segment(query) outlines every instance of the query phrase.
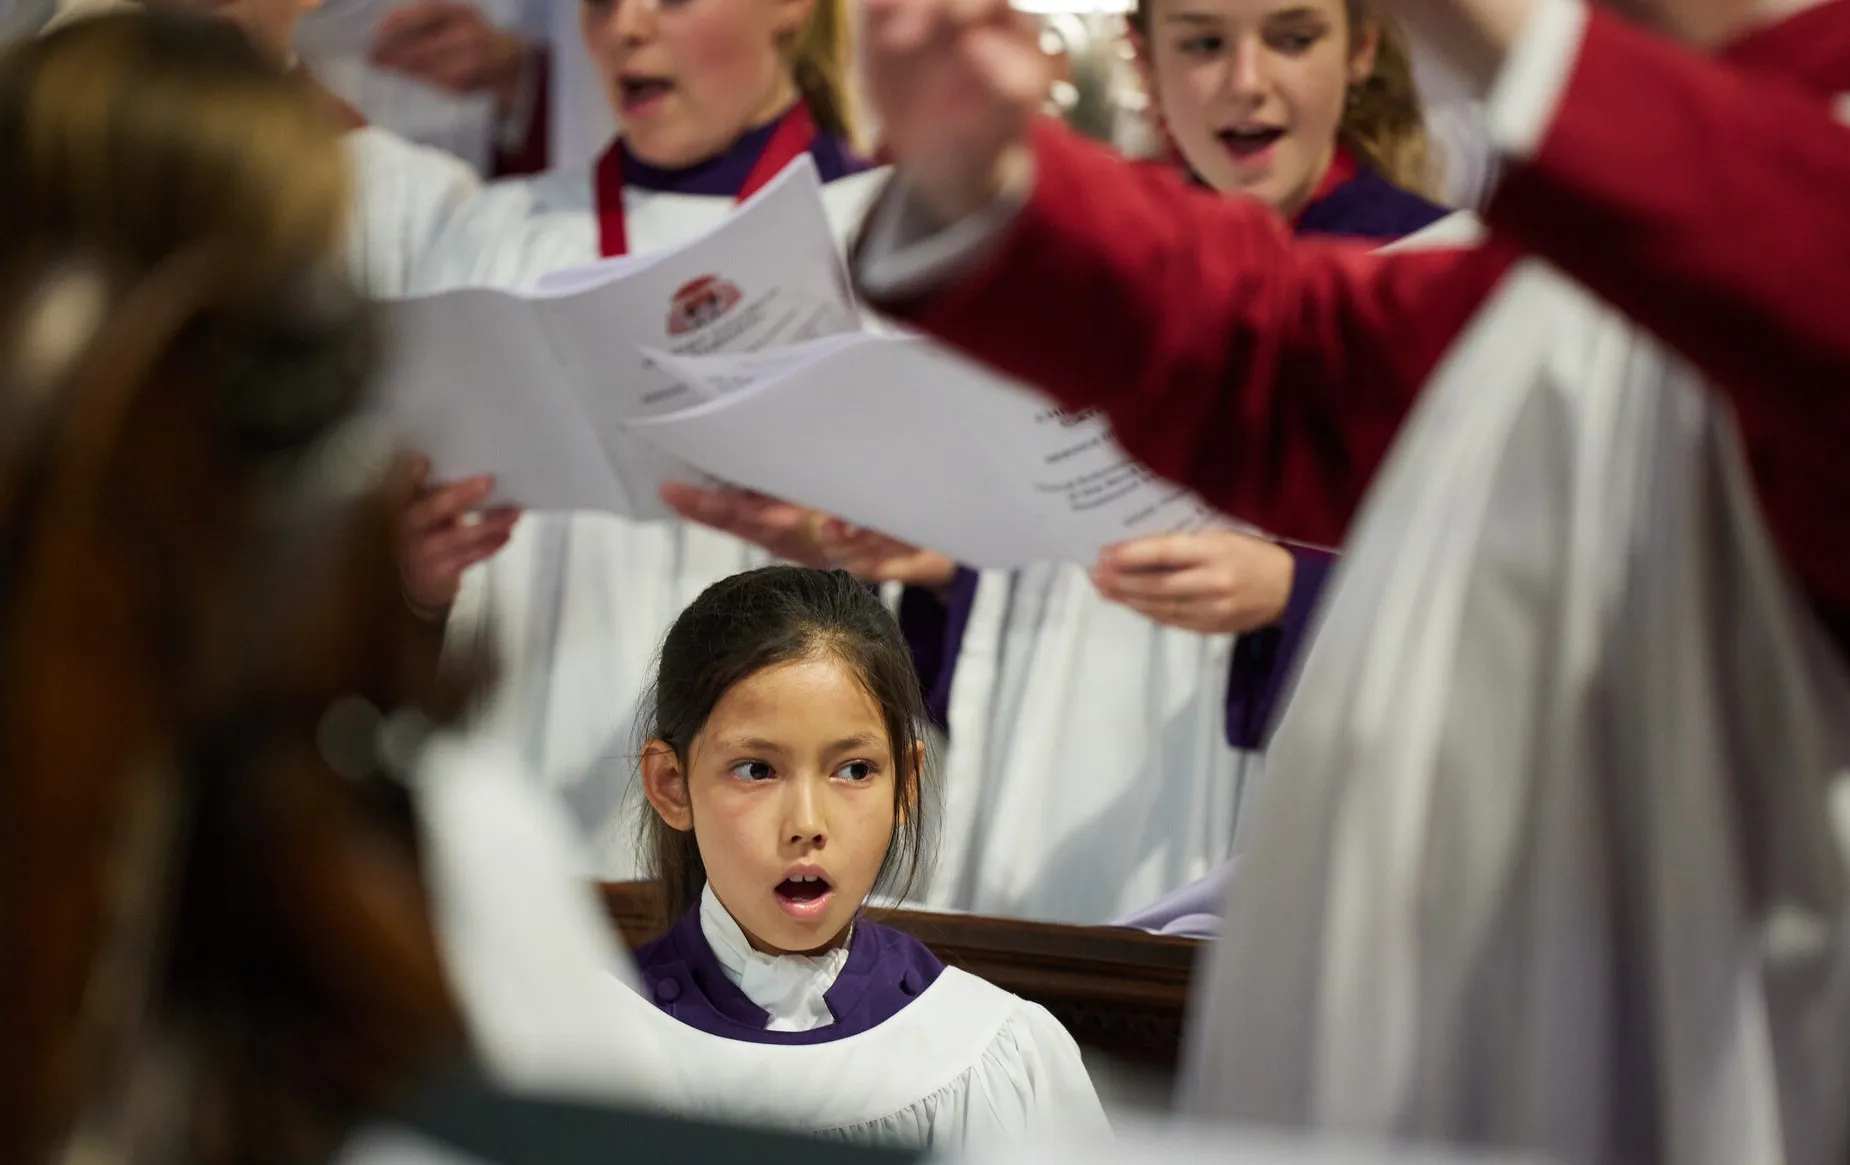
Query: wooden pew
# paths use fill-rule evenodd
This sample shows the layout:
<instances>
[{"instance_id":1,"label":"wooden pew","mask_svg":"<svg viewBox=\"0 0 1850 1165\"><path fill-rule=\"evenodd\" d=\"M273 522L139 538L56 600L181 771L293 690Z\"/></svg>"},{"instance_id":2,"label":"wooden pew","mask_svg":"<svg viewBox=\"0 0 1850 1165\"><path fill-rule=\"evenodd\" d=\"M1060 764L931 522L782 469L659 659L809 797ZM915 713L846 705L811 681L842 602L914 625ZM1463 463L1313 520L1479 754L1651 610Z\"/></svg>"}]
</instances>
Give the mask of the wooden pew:
<instances>
[{"instance_id":1,"label":"wooden pew","mask_svg":"<svg viewBox=\"0 0 1850 1165\"><path fill-rule=\"evenodd\" d=\"M1112 927L1080 927L988 917L896 910L874 912L876 920L919 937L943 960L1048 1008L1082 1044L1126 1062L1167 1070L1175 1068L1190 982L1200 942ZM604 902L613 922L632 948L660 934L651 885L633 882L604 884Z\"/></svg>"}]
</instances>

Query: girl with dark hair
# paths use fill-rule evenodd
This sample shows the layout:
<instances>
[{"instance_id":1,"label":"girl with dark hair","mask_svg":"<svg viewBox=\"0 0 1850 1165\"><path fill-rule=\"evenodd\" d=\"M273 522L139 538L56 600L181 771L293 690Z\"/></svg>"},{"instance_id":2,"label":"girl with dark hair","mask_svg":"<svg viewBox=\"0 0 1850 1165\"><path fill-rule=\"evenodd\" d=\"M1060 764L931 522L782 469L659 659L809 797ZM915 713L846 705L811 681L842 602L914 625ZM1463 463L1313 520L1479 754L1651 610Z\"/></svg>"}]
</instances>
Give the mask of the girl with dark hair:
<instances>
[{"instance_id":1,"label":"girl with dark hair","mask_svg":"<svg viewBox=\"0 0 1850 1165\"><path fill-rule=\"evenodd\" d=\"M665 1045L676 1062L713 1062L753 1086L716 1088L733 1113L851 1139L940 1147L1045 1128L1067 1132L1104 1127L1103 1114L1072 1039L1044 1009L943 964L918 940L868 920L862 909L870 894L903 895L925 863L937 817L926 758L924 706L904 637L880 599L847 573L773 565L710 586L676 621L663 647L642 762L644 792L652 808L642 842L674 926L637 955L646 993L684 1034Z\"/></svg>"}]
</instances>

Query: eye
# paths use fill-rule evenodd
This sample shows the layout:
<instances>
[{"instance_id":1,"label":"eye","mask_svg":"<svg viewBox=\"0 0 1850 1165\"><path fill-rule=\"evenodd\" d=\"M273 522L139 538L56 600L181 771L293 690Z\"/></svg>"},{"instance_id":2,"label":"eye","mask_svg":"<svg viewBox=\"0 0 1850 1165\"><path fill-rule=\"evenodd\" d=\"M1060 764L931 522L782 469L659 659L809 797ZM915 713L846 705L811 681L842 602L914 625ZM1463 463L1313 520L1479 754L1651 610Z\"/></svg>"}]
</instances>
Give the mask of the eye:
<instances>
[{"instance_id":1,"label":"eye","mask_svg":"<svg viewBox=\"0 0 1850 1165\"><path fill-rule=\"evenodd\" d=\"M876 774L878 768L871 762L858 760L848 762L840 767L836 772L837 776L849 781L857 783L866 781Z\"/></svg>"},{"instance_id":2,"label":"eye","mask_svg":"<svg viewBox=\"0 0 1850 1165\"><path fill-rule=\"evenodd\" d=\"M736 763L729 771L734 776L747 782L759 782L771 779L775 774L775 770L766 762L751 760Z\"/></svg>"},{"instance_id":3,"label":"eye","mask_svg":"<svg viewBox=\"0 0 1850 1165\"><path fill-rule=\"evenodd\" d=\"M1301 55L1315 46L1322 37L1321 32L1309 31L1292 31L1273 34L1268 40L1274 50L1290 55Z\"/></svg>"},{"instance_id":4,"label":"eye","mask_svg":"<svg viewBox=\"0 0 1850 1165\"><path fill-rule=\"evenodd\" d=\"M1219 34L1203 34L1186 38L1177 44L1179 51L1188 56L1204 57L1216 55L1222 51L1225 45L1225 38Z\"/></svg>"}]
</instances>

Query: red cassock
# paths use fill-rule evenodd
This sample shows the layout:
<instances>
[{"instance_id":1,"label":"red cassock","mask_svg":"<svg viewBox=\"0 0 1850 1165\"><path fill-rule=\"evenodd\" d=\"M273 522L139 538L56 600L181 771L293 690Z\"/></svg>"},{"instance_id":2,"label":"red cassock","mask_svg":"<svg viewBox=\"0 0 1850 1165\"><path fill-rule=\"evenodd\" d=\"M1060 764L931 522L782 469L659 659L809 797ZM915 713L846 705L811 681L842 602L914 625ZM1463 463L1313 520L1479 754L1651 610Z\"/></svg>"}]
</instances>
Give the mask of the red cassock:
<instances>
[{"instance_id":1,"label":"red cassock","mask_svg":"<svg viewBox=\"0 0 1850 1165\"><path fill-rule=\"evenodd\" d=\"M1127 165L1050 123L1037 128L1035 191L1005 241L974 278L917 302L882 305L890 313L1076 405L1105 405L1125 446L1159 472L1190 485L1223 509L1282 535L1317 543L1338 543L1420 390L1469 322L1524 252L1545 258L1691 359L1731 401L1768 523L1785 559L1840 644L1850 643L1850 335L1850 137L1819 96L1850 90L1850 5L1838 0L1746 37L1725 53L1734 70L1692 57L1597 11L1590 16L1579 58L1538 153L1505 176L1485 215L1494 241L1471 249L1375 255L1345 244L1294 243L1282 221L1252 204L1200 196L1166 173Z\"/></svg>"}]
</instances>

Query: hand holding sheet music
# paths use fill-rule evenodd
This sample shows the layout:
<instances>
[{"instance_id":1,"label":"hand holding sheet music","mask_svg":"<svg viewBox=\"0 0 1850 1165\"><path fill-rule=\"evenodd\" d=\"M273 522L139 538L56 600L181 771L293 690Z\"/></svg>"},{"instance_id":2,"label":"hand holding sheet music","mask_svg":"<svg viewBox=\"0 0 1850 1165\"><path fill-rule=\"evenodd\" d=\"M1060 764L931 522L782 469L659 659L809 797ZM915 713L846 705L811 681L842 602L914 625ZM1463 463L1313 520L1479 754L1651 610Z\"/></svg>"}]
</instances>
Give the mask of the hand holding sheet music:
<instances>
[{"instance_id":1,"label":"hand holding sheet music","mask_svg":"<svg viewBox=\"0 0 1850 1165\"><path fill-rule=\"evenodd\" d=\"M398 340L384 377L386 414L406 443L430 456L437 480L491 472L499 485L498 501L539 509L604 509L639 518L669 517L657 494L660 481L691 472L628 432L628 421L712 399L714 388L680 381L644 357L645 348L683 355L742 352L856 330L862 325L826 215L813 162L805 156L711 232L680 247L641 256L616 258L549 277L530 292L469 288L391 302L387 310Z\"/></svg>"},{"instance_id":2,"label":"hand holding sheet music","mask_svg":"<svg viewBox=\"0 0 1850 1165\"><path fill-rule=\"evenodd\" d=\"M1224 524L1191 493L1157 479L1115 444L1103 415L1065 415L1044 398L923 339L873 333L864 327L825 213L813 163L804 157L707 235L669 251L610 259L549 276L528 292L468 288L389 304L400 343L385 376L387 413L404 441L430 458L434 480L492 473L499 489L493 501L537 509L602 509L645 520L672 516L659 495L664 481L725 481L808 506L973 565L1006 567L1041 561L1091 562L1102 547L1128 538Z\"/></svg>"},{"instance_id":3,"label":"hand holding sheet music","mask_svg":"<svg viewBox=\"0 0 1850 1165\"><path fill-rule=\"evenodd\" d=\"M923 339L860 334L832 338L752 357L685 358L657 352L653 358L689 383L727 384L730 391L698 406L632 422L633 432L724 480L823 510L979 567L1010 567L1038 561L1090 562L1104 545L1144 534L1206 528L1222 520L1188 492L1156 478L1117 447L1101 414L1065 415L1038 395L963 360Z\"/></svg>"}]
</instances>

